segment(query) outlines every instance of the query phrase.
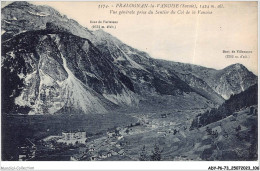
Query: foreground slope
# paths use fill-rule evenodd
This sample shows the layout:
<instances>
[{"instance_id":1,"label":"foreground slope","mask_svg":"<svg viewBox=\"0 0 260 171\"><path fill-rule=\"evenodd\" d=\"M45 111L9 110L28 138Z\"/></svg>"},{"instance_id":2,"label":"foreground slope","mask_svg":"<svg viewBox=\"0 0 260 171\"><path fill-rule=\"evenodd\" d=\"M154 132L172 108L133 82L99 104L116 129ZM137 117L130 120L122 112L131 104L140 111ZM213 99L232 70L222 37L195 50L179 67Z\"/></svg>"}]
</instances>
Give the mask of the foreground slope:
<instances>
[{"instance_id":1,"label":"foreground slope","mask_svg":"<svg viewBox=\"0 0 260 171\"><path fill-rule=\"evenodd\" d=\"M219 107L198 115L193 121L191 127L192 128L200 127L215 122L233 114L233 113L238 111L244 108L249 107L253 105L257 105L258 103L258 95L257 97L258 91L258 84L255 84L243 92L240 93L232 96L220 106Z\"/></svg>"}]
</instances>

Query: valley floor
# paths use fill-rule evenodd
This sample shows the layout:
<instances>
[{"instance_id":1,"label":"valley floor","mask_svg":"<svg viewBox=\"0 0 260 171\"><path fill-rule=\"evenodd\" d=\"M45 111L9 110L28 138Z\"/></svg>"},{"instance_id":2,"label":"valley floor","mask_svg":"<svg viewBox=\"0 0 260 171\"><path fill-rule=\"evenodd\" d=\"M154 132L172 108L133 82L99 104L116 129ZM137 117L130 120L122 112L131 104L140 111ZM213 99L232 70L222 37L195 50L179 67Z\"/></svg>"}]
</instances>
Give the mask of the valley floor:
<instances>
[{"instance_id":1,"label":"valley floor","mask_svg":"<svg viewBox=\"0 0 260 171\"><path fill-rule=\"evenodd\" d=\"M157 113L140 116L140 115L132 114L133 116L138 118L140 125L138 124L131 127L118 128L120 136L116 136L114 139L108 136L104 136L101 138L90 141L86 144L87 147L97 145L95 150L100 151L107 152L108 154L113 153L113 148L117 148L124 151L122 156L127 157L126 160L140 160L140 156L143 148L145 145L145 151L143 151L148 157L146 160L152 160L149 158L155 150L155 146L159 147L161 156L161 160L257 160L257 116L249 114L249 107L221 120L195 130L189 130L190 121L185 114L194 115L199 111L180 111L159 114ZM99 159L107 158L104 160L117 160L121 157L107 156Z\"/></svg>"},{"instance_id":2,"label":"valley floor","mask_svg":"<svg viewBox=\"0 0 260 171\"><path fill-rule=\"evenodd\" d=\"M243 160L257 160L257 114L250 114L250 109L246 108L228 117L221 120L200 128L192 130L190 128L192 120L196 115L205 111L207 109L171 110L158 112L137 112L118 115L118 113L113 115L101 115L91 118L69 118L71 125L62 126L62 122L67 122L66 118L61 122L57 122L49 123L49 127L39 128L44 123L35 126L38 117L32 117L28 120L23 118L24 125L22 125L23 133L20 137L15 134L14 137L3 136L4 140L8 142L8 139L17 138L29 139L34 144L33 147L27 148L27 153L22 160L108 160L112 161L116 160L155 160L152 156L156 153L160 160ZM55 142L55 136L59 135L65 129L77 129L82 128L87 130L87 141L68 145ZM2 155L6 155L6 160L12 160L11 155L15 161L15 156L20 156L21 148L26 142L14 144L18 150L8 151L8 144L5 151ZM28 125L32 124L35 130L29 130ZM43 139L49 136L53 136L48 139ZM43 134L47 129L48 134ZM99 123L96 127L92 125ZM33 132L30 135L29 131Z\"/></svg>"}]
</instances>

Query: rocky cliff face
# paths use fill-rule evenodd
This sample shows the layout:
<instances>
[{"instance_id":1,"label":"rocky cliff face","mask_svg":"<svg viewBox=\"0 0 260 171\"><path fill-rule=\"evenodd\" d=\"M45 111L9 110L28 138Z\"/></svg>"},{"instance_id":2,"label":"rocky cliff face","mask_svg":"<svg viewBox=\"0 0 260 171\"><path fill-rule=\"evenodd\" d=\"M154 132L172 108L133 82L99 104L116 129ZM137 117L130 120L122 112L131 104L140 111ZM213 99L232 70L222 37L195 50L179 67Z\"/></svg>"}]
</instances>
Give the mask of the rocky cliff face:
<instances>
[{"instance_id":1,"label":"rocky cliff face","mask_svg":"<svg viewBox=\"0 0 260 171\"><path fill-rule=\"evenodd\" d=\"M189 82L190 86L199 88L205 90L214 96L217 101L221 102L221 101L229 99L231 95L238 94L244 91L251 86L257 83L257 76L250 72L246 67L241 64L234 64L227 67L221 70L217 70L200 66L189 64L184 64L176 62L171 62L159 60L159 62L168 67L167 68L172 70L181 78L186 81L184 82Z\"/></svg>"},{"instance_id":2,"label":"rocky cliff face","mask_svg":"<svg viewBox=\"0 0 260 171\"><path fill-rule=\"evenodd\" d=\"M15 112L21 111L21 107L26 108L30 114L46 113L53 114L61 111L65 113L69 109L73 111L88 113L103 113L115 106L132 106L137 104L141 95L173 95L193 91L188 85L177 77L171 76L164 76L155 71L148 71L145 66L137 63L121 51L117 49L113 49L117 55L108 56L95 47L89 40L73 35L67 32L62 32L54 30L41 30L37 31L29 31L18 35L7 41L2 44L2 51L4 55L2 64L3 78L3 89L8 89L8 86L14 81L19 83L19 87L11 89L3 94L11 109L14 104L18 107ZM3 73L9 73L9 78ZM121 58L117 63L117 58Z\"/></svg>"},{"instance_id":3,"label":"rocky cliff face","mask_svg":"<svg viewBox=\"0 0 260 171\"><path fill-rule=\"evenodd\" d=\"M88 84L84 81L88 80L93 82L91 78L95 79L96 77L93 73L98 71L102 72L97 68L107 64L102 62L102 58L90 42L67 33L59 33L47 34L43 31L33 31L24 33L3 44L3 52L6 52L6 57L3 61L3 65L2 69L3 73L10 73L10 77L16 80L20 83L20 87L9 92L4 93L5 96L13 97L14 103L19 106L30 108L29 113L33 114L40 113L48 113L52 114L64 108L70 108L75 111L80 111L85 113L96 112L98 113L107 111L106 104L109 104L107 100L98 93L100 90L94 91L91 83ZM7 88L13 82L5 79L2 80L4 88ZM89 58L97 60L98 65L91 67L91 61L86 62ZM120 89L121 84L114 85L114 88ZM110 78L107 72L103 72L107 75L107 79ZM66 51L70 48L69 53ZM91 58L94 54L95 58ZM93 70L91 74L89 70ZM86 79L86 77L90 77L90 79ZM114 83L112 79L110 82Z\"/></svg>"},{"instance_id":4,"label":"rocky cliff face","mask_svg":"<svg viewBox=\"0 0 260 171\"><path fill-rule=\"evenodd\" d=\"M152 96L171 96L194 93L216 104L220 104L233 93L241 92L257 81L257 77L242 66L238 67L230 67L219 71L198 66L157 60L152 58L146 53L130 47L111 35L101 30L91 31L81 26L75 21L67 18L51 8L43 6L35 6L25 2L15 2L2 9L2 112L8 113L50 114L61 113L104 113L117 107L134 107L143 99L148 100Z\"/></svg>"},{"instance_id":5,"label":"rocky cliff face","mask_svg":"<svg viewBox=\"0 0 260 171\"><path fill-rule=\"evenodd\" d=\"M256 76L245 67L243 65L239 64L234 64L227 67L222 70L217 71L212 77L214 79L206 79L206 80L211 87L219 94L225 99L229 99L231 95L238 94L241 92L245 91L247 89L251 86L257 83L257 76Z\"/></svg>"}]
</instances>

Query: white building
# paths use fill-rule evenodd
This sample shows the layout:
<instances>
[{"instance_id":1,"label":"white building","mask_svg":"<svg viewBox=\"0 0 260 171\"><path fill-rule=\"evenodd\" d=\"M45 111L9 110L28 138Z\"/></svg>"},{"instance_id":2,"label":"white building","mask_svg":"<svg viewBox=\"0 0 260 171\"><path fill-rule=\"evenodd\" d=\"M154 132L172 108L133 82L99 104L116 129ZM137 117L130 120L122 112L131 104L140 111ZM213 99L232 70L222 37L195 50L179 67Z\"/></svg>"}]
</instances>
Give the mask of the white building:
<instances>
[{"instance_id":1,"label":"white building","mask_svg":"<svg viewBox=\"0 0 260 171\"><path fill-rule=\"evenodd\" d=\"M62 138L65 140L73 140L86 138L86 132L80 131L78 132L62 132Z\"/></svg>"},{"instance_id":2,"label":"white building","mask_svg":"<svg viewBox=\"0 0 260 171\"><path fill-rule=\"evenodd\" d=\"M62 132L62 136L61 139L60 139L56 142L62 142L68 144L73 144L73 145L77 143L79 143L84 144L87 138L86 137L86 132L82 131L71 131L69 132Z\"/></svg>"}]
</instances>

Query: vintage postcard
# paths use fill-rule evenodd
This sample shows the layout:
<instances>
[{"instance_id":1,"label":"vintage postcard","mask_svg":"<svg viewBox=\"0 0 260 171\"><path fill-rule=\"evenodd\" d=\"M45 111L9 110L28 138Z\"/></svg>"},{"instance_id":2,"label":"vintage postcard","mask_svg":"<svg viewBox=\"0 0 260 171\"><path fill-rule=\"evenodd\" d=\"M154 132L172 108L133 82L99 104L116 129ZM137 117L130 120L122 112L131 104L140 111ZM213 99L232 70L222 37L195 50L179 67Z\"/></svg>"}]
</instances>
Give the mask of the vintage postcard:
<instances>
[{"instance_id":1,"label":"vintage postcard","mask_svg":"<svg viewBox=\"0 0 260 171\"><path fill-rule=\"evenodd\" d=\"M211 161L211 164L204 163L199 168L209 170L229 169L238 170L245 169L258 170L258 78L258 1L238 1L234 2L220 1L211 2L185 1L116 1L112 2L106 1L79 1L1 1L1 160L4 164L1 169L12 170L12 165L5 161L19 161L15 168L34 170L50 168L52 166L41 163L41 167L34 166L39 161L86 161L84 162L70 162L63 166L59 165L52 169L65 169L73 164L73 169L77 169L77 164L90 166L92 163L105 165L103 161L140 161L141 165L158 161L167 161L172 165L184 161ZM212 164L213 161L240 161L226 164ZM252 161L250 165L238 163L242 161ZM182 168L193 169L184 164ZM158 166L163 162L157 162Z\"/></svg>"}]
</instances>

